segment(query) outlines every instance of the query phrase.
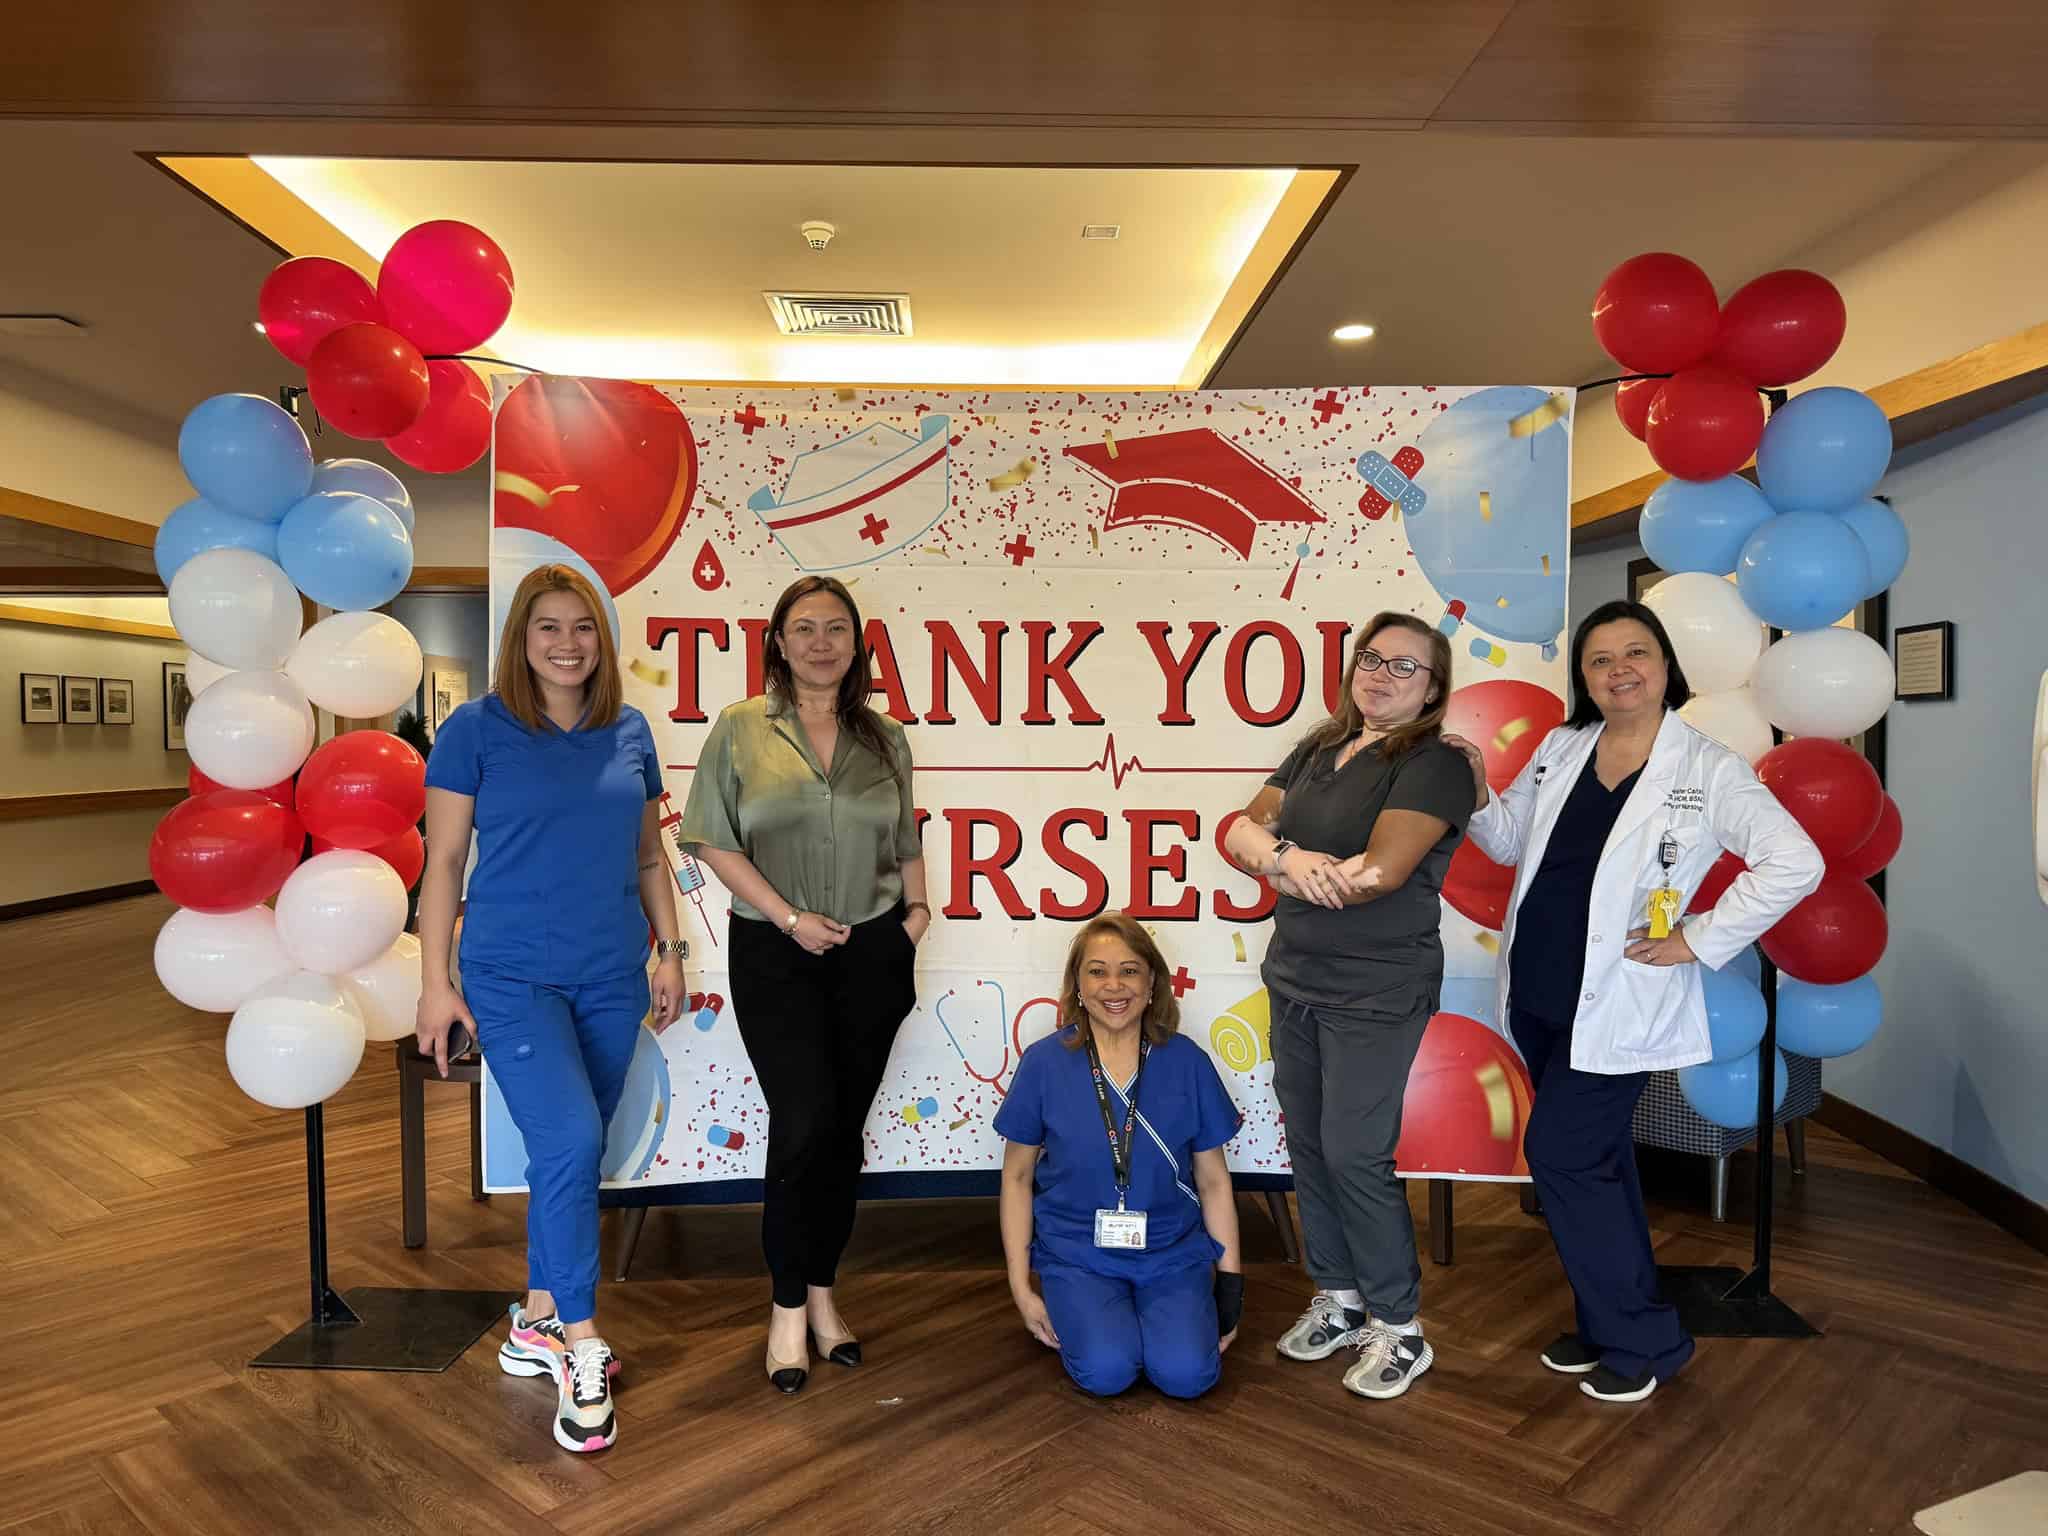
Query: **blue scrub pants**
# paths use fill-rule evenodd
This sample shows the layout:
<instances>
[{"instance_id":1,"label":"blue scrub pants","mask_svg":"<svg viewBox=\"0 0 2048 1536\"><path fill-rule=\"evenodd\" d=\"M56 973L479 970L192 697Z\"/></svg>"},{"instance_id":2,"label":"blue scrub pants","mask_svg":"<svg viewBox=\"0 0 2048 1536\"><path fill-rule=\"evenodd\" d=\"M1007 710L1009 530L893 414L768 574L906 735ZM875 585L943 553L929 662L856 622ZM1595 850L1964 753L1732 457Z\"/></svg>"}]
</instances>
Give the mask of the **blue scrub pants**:
<instances>
[{"instance_id":1,"label":"blue scrub pants","mask_svg":"<svg viewBox=\"0 0 2048 1536\"><path fill-rule=\"evenodd\" d=\"M470 967L462 972L462 992L477 1023L478 1042L527 1151L529 1286L551 1292L563 1323L583 1322L593 1317L599 1265L598 1193L600 1161L608 1124L617 1106L650 999L649 977L640 968L602 982L563 986L521 981Z\"/></svg>"},{"instance_id":2,"label":"blue scrub pants","mask_svg":"<svg viewBox=\"0 0 2048 1536\"><path fill-rule=\"evenodd\" d=\"M1512 1031L1537 1092L1524 1140L1525 1153L1555 1246L1575 1296L1578 1335L1615 1372L1630 1379L1649 1373L1667 1381L1693 1356L1694 1341L1660 1293L1631 1132L1633 1112L1648 1074L1591 1074L1570 1067L1571 1027L1510 1007Z\"/></svg>"},{"instance_id":3,"label":"blue scrub pants","mask_svg":"<svg viewBox=\"0 0 2048 1536\"><path fill-rule=\"evenodd\" d=\"M1214 1386L1220 1374L1219 1331L1212 1268L1206 1264L1194 1265L1139 1284L1059 1264L1041 1264L1038 1270L1041 1291L1067 1373L1080 1389L1096 1396L1113 1396L1130 1388L1142 1372L1162 1393L1179 1398L1196 1398Z\"/></svg>"}]
</instances>

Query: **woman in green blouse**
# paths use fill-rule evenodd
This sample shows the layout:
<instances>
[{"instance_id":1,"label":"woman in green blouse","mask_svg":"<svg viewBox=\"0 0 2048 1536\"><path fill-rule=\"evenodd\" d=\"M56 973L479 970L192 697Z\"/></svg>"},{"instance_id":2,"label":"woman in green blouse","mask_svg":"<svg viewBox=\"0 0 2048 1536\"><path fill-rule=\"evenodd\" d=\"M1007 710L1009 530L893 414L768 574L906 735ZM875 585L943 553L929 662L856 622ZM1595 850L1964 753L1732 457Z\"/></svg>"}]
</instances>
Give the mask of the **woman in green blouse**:
<instances>
[{"instance_id":1,"label":"woman in green blouse","mask_svg":"<svg viewBox=\"0 0 2048 1536\"><path fill-rule=\"evenodd\" d=\"M764 660L766 694L725 708L703 743L680 832L732 896L729 966L735 1018L770 1111L762 1239L773 1288L766 1371L779 1391L796 1392L808 1377L810 1340L837 1365L859 1365L862 1351L834 1304L835 1269L852 1231L866 1120L898 1028L915 1002L914 953L930 922L920 837L913 810L911 757L901 725L867 707L871 670L860 617L847 587L831 577L811 576L791 584L773 610Z\"/></svg>"}]
</instances>

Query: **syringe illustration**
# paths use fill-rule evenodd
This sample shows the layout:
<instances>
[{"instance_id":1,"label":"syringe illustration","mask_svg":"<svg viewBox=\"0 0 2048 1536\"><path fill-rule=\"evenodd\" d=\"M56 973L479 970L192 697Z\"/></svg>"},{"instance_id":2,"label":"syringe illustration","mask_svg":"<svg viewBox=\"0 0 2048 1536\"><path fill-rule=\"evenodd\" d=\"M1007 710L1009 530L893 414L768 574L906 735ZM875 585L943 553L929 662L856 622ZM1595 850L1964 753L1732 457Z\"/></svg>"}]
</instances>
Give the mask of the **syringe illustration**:
<instances>
[{"instance_id":1,"label":"syringe illustration","mask_svg":"<svg viewBox=\"0 0 2048 1536\"><path fill-rule=\"evenodd\" d=\"M705 885L705 877L697 861L685 846L681 836L682 814L673 807L669 793L664 791L660 797L662 815L658 825L664 836L664 846L671 871L681 892L688 897L696 908L707 935L716 947L715 932L704 910L701 892Z\"/></svg>"}]
</instances>

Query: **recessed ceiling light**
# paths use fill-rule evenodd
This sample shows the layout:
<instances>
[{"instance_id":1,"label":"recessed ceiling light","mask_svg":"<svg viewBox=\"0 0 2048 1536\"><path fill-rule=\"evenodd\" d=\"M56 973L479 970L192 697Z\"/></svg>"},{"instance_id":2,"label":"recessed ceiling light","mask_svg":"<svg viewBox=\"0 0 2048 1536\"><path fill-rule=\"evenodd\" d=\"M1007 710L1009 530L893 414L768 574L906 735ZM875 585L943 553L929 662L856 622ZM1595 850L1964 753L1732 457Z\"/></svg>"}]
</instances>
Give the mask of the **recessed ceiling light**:
<instances>
[{"instance_id":1,"label":"recessed ceiling light","mask_svg":"<svg viewBox=\"0 0 2048 1536\"><path fill-rule=\"evenodd\" d=\"M267 327L261 320L251 322L253 331L259 335L267 335Z\"/></svg>"},{"instance_id":2,"label":"recessed ceiling light","mask_svg":"<svg viewBox=\"0 0 2048 1536\"><path fill-rule=\"evenodd\" d=\"M1350 323L1337 327L1332 333L1333 339L1342 342L1354 342L1373 338L1376 329L1371 325L1359 323Z\"/></svg>"}]
</instances>

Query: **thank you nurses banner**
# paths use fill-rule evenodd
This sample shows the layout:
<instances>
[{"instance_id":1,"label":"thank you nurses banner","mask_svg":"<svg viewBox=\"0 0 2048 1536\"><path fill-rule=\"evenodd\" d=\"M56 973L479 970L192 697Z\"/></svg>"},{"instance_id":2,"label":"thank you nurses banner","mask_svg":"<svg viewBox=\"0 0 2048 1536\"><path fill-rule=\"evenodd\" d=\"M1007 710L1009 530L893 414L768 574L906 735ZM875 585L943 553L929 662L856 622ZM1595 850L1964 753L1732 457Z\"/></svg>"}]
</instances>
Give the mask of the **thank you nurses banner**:
<instances>
[{"instance_id":1,"label":"thank you nurses banner","mask_svg":"<svg viewBox=\"0 0 2048 1536\"><path fill-rule=\"evenodd\" d=\"M576 565L610 596L631 702L648 716L662 750L671 816L679 813L703 738L722 705L760 690L766 621L778 593L801 573L832 572L853 590L874 656L873 703L908 728L935 921L919 955L919 991L867 1129L869 1174L988 1172L1001 1162L991 1122L1024 1047L1052 1028L1060 967L1076 924L1105 909L1125 909L1151 926L1167 955L1186 1033L1210 1050L1245 1118L1228 1158L1240 1173L1286 1173L1287 1143L1271 1086L1268 999L1258 976L1275 897L1221 854L1228 824L1302 733L1334 707L1358 626L1382 608L1414 612L1450 635L1456 665L1451 725L1481 745L1503 786L1562 714L1572 394L1538 387L1386 388L1142 395L666 389L616 381L539 376L500 387L493 461L493 638L518 580L544 561ZM606 1149L607 1180L632 1186L760 1177L767 1117L729 1005L726 893L673 846L694 1006L661 1039L645 1032ZM1411 1077L1402 1171L1495 1179L1520 1174L1527 1076L1496 1028L1490 985L1510 874L1463 847L1446 886L1446 997ZM486 1122L487 1182L518 1188L525 1154L495 1095Z\"/></svg>"}]
</instances>

